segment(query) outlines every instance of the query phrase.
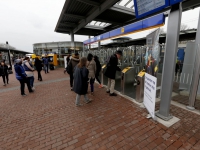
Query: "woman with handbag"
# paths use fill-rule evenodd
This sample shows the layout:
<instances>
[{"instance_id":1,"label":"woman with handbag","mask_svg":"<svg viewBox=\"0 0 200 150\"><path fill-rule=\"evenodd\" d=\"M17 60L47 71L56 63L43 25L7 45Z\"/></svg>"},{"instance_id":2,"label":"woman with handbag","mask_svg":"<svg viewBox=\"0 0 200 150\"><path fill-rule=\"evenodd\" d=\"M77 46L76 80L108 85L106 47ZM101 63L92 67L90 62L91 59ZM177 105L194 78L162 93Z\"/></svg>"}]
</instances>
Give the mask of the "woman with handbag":
<instances>
[{"instance_id":1,"label":"woman with handbag","mask_svg":"<svg viewBox=\"0 0 200 150\"><path fill-rule=\"evenodd\" d=\"M84 57L83 56L80 60L80 61L75 68L74 73L74 85L73 89L76 94L77 94L76 96L76 100L75 104L76 106L80 106L83 104L80 104L80 99L81 95L84 95L85 101L86 104L92 101L90 100L89 100L87 95L88 85L88 75L89 73L87 68L86 67L87 59Z\"/></svg>"},{"instance_id":2,"label":"woman with handbag","mask_svg":"<svg viewBox=\"0 0 200 150\"><path fill-rule=\"evenodd\" d=\"M0 74L2 76L3 82L5 87L6 86L6 83L8 84L8 81L9 81L9 77L8 77L8 66L7 66L4 61L1 61L1 65L0 65ZM6 80L5 79L6 79ZM7 82L6 82L7 81Z\"/></svg>"},{"instance_id":3,"label":"woman with handbag","mask_svg":"<svg viewBox=\"0 0 200 150\"><path fill-rule=\"evenodd\" d=\"M88 59L87 64L87 68L89 72L88 78L89 78L90 85L91 91L91 95L95 94L94 93L94 85L96 70L96 63L93 58L93 56L90 52L87 57L87 61Z\"/></svg>"}]
</instances>

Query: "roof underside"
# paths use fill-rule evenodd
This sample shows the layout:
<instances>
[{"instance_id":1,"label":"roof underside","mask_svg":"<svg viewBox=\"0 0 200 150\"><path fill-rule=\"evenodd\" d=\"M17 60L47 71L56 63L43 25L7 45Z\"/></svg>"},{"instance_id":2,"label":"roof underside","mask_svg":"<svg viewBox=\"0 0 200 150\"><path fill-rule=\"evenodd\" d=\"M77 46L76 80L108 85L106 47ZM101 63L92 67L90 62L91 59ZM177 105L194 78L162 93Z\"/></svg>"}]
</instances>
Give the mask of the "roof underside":
<instances>
[{"instance_id":1,"label":"roof underside","mask_svg":"<svg viewBox=\"0 0 200 150\"><path fill-rule=\"evenodd\" d=\"M73 33L77 35L83 35L96 36L101 34L115 29L126 25L137 21L135 17L134 6L133 0L66 0L55 30L55 32L69 34ZM200 1L198 0L188 0L183 2L183 9L184 11L195 8L199 6L200 6ZM164 13L167 10L163 10Z\"/></svg>"}]
</instances>

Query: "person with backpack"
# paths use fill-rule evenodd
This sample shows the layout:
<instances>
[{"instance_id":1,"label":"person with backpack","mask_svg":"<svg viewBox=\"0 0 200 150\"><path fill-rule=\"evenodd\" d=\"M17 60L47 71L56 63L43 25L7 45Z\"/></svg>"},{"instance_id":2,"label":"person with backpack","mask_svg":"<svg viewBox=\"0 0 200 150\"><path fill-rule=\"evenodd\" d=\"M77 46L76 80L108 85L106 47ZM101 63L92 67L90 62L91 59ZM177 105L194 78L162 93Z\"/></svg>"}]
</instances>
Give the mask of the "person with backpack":
<instances>
[{"instance_id":1,"label":"person with backpack","mask_svg":"<svg viewBox=\"0 0 200 150\"><path fill-rule=\"evenodd\" d=\"M34 66L35 66L36 69L38 73L38 80L41 81L42 81L42 79L41 72L42 68L43 64L42 66L42 61L40 61L38 57L36 57Z\"/></svg>"},{"instance_id":2,"label":"person with backpack","mask_svg":"<svg viewBox=\"0 0 200 150\"><path fill-rule=\"evenodd\" d=\"M93 56L90 52L87 57L87 61L88 59L87 64L87 68L89 71L89 75L88 76L90 84L91 91L91 95L95 94L94 93L94 85L96 70L96 63L93 58Z\"/></svg>"},{"instance_id":3,"label":"person with backpack","mask_svg":"<svg viewBox=\"0 0 200 150\"><path fill-rule=\"evenodd\" d=\"M21 91L21 95L24 96L26 96L24 89L25 87L25 83L26 83L30 94L31 93L33 92L33 91L30 85L30 81L25 72L24 68L22 66L22 61L21 59L17 59L16 62L15 67L14 65L16 78L20 83L21 87L20 86Z\"/></svg>"},{"instance_id":4,"label":"person with backpack","mask_svg":"<svg viewBox=\"0 0 200 150\"><path fill-rule=\"evenodd\" d=\"M117 96L116 92L115 94L114 91L115 83L115 79L116 71L121 71L121 70L118 66L118 58L119 60L122 55L122 51L118 50L116 53L111 56L109 61L108 62L106 66L107 67L104 75L109 78L108 79L107 91L105 92L110 93L110 96Z\"/></svg>"},{"instance_id":5,"label":"person with backpack","mask_svg":"<svg viewBox=\"0 0 200 150\"><path fill-rule=\"evenodd\" d=\"M79 63L80 59L79 61L79 54L77 53L74 54L76 55L73 55L69 62L67 66L67 72L70 76L70 83L71 91L73 91L73 84L74 78L73 73L74 75L74 70L75 66Z\"/></svg>"},{"instance_id":6,"label":"person with backpack","mask_svg":"<svg viewBox=\"0 0 200 150\"><path fill-rule=\"evenodd\" d=\"M88 87L88 80L89 80L88 78L89 72L87 68L86 67L87 59L86 57L82 57L80 60L80 61L75 68L74 75L74 91L77 95L76 96L76 100L75 104L76 106L80 106L83 104L80 104L80 99L81 95L84 95L85 102L86 104L92 101L90 100L89 99L87 95Z\"/></svg>"},{"instance_id":7,"label":"person with backpack","mask_svg":"<svg viewBox=\"0 0 200 150\"><path fill-rule=\"evenodd\" d=\"M96 70L95 77L99 84L99 88L102 88L103 86L101 83L100 79L99 81L99 74L101 70L101 66L98 56L95 55L94 58L95 63L96 61Z\"/></svg>"},{"instance_id":8,"label":"person with backpack","mask_svg":"<svg viewBox=\"0 0 200 150\"><path fill-rule=\"evenodd\" d=\"M34 72L33 74L34 69L32 64L30 62L30 58L29 57L25 57L25 59L23 65L25 72L27 76L27 78L29 78L31 88L33 89L31 90L35 90L34 83Z\"/></svg>"},{"instance_id":9,"label":"person with backpack","mask_svg":"<svg viewBox=\"0 0 200 150\"><path fill-rule=\"evenodd\" d=\"M0 64L0 76L2 76L3 82L5 87L6 86L6 82L8 84L9 78L8 78L8 66L5 63L4 61L1 61L1 64ZM7 82L6 81L7 81Z\"/></svg>"}]
</instances>

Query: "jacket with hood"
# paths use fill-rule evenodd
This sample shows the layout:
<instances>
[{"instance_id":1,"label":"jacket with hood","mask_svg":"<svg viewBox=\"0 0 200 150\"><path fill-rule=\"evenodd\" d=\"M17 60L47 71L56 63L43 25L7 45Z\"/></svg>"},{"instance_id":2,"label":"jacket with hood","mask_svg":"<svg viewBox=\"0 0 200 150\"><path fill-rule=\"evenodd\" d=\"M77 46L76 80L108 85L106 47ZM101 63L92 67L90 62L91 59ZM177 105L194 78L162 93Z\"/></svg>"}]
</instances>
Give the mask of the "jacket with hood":
<instances>
[{"instance_id":1,"label":"jacket with hood","mask_svg":"<svg viewBox=\"0 0 200 150\"><path fill-rule=\"evenodd\" d=\"M21 64L17 64L17 62L14 67L15 68L15 72L16 78L17 80L21 80L26 79L27 76L23 67Z\"/></svg>"},{"instance_id":2,"label":"jacket with hood","mask_svg":"<svg viewBox=\"0 0 200 150\"><path fill-rule=\"evenodd\" d=\"M86 66L89 71L88 79L89 77L89 79L92 78L94 79L95 78L96 68L96 62L92 59L91 61L87 61L87 62Z\"/></svg>"},{"instance_id":3,"label":"jacket with hood","mask_svg":"<svg viewBox=\"0 0 200 150\"><path fill-rule=\"evenodd\" d=\"M27 74L28 77L30 77L34 76L34 72L33 74L34 69L32 65L32 64L29 63L29 61L25 60L23 64L24 69L26 74Z\"/></svg>"},{"instance_id":4,"label":"jacket with hood","mask_svg":"<svg viewBox=\"0 0 200 150\"><path fill-rule=\"evenodd\" d=\"M71 66L68 68L72 69L69 71L73 74L74 73L74 69L77 64L78 64L80 60L78 58L74 57L72 57L71 60L70 60L68 65Z\"/></svg>"}]
</instances>

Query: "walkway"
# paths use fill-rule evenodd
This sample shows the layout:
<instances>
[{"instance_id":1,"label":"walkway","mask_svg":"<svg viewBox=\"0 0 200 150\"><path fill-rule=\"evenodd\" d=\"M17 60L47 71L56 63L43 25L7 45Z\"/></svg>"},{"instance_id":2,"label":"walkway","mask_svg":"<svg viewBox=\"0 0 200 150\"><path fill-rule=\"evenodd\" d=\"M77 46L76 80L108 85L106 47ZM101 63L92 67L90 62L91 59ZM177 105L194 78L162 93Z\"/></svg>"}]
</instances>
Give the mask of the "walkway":
<instances>
[{"instance_id":1,"label":"walkway","mask_svg":"<svg viewBox=\"0 0 200 150\"><path fill-rule=\"evenodd\" d=\"M120 96L114 97L110 97L105 91L105 89L98 89L97 84L95 87L95 92L94 96L88 95L94 101L89 104L85 104L81 107L75 107L75 93L70 91L69 82L69 77L67 74L63 74L63 69L58 69L46 74L42 74L44 82L36 81L35 85L36 89L35 93L30 94L26 97L21 97L19 89L19 83L12 74L10 77L10 84L5 87L0 84L0 150L74 150L130 150L174 150L178 149L183 150L200 150L200 116L182 109L175 106L171 106L171 114L181 119L178 123L169 128L167 128L151 119L146 119L147 111L128 100Z\"/></svg>"}]
</instances>

